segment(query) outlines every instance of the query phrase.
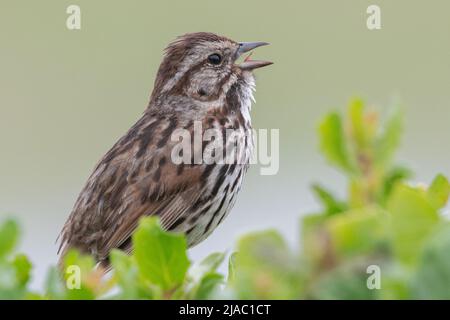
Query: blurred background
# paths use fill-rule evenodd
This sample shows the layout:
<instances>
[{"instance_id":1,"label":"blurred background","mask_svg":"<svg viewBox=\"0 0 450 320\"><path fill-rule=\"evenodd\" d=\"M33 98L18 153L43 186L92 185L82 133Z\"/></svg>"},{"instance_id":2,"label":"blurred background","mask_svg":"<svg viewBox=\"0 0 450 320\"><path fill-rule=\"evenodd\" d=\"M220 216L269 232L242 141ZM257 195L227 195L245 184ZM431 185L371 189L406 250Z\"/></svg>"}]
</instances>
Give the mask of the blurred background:
<instances>
[{"instance_id":1,"label":"blurred background","mask_svg":"<svg viewBox=\"0 0 450 320\"><path fill-rule=\"evenodd\" d=\"M324 182L342 196L346 192L342 177L327 165L318 153L316 132L317 120L330 109L344 109L350 97L359 96L378 109L384 112L394 100L400 100L406 114L405 131L398 161L410 165L417 173L415 180L429 182L436 172L450 173L450 148L445 143L450 135L450 18L450 2L442 0L424 1L403 0L391 1L342 0L336 1L182 1L52 0L31 1L17 0L0 0L0 219L11 214L18 217L24 229L22 248L34 262L34 282L37 287L42 283L46 268L57 260L55 240L83 185L97 161L140 116L147 105L155 74L161 60L163 48L178 35L196 31L215 32L239 41L267 41L272 45L258 49L253 57L274 61L275 65L257 71L256 105L252 108L254 128L280 128L280 169L276 176L260 176L258 166L252 167L233 211L221 226L204 242L191 250L191 260L197 260L212 251L231 250L237 237L246 231L275 228L285 233L295 247L298 240L299 215L316 210L316 203L309 190L311 182ZM366 9L371 3L381 6L382 30L369 31L366 26ZM81 30L71 31L66 28L66 8L72 4L81 6Z\"/></svg>"}]
</instances>

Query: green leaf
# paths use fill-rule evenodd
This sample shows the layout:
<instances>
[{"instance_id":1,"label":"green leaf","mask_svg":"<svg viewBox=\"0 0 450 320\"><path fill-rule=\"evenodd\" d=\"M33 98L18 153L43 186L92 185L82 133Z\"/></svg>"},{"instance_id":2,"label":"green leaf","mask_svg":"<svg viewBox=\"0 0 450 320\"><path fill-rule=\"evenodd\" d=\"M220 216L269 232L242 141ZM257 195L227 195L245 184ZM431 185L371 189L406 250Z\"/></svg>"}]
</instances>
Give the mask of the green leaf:
<instances>
[{"instance_id":1,"label":"green leaf","mask_svg":"<svg viewBox=\"0 0 450 320\"><path fill-rule=\"evenodd\" d=\"M193 288L189 294L188 292L189 299L196 299L195 297L198 293L199 290L203 290L201 287L210 281L205 278L210 278L212 274L218 274L217 271L218 268L225 258L225 253L216 252L209 255L198 264L194 264L189 270L189 274L188 276L189 280L188 282L192 284Z\"/></svg>"},{"instance_id":2,"label":"green leaf","mask_svg":"<svg viewBox=\"0 0 450 320\"><path fill-rule=\"evenodd\" d=\"M235 252L234 252L230 255L228 263L228 275L227 282L229 283L233 281L234 281L235 277L236 269L235 263L236 265L236 257L237 253Z\"/></svg>"},{"instance_id":3,"label":"green leaf","mask_svg":"<svg viewBox=\"0 0 450 320\"><path fill-rule=\"evenodd\" d=\"M320 148L323 153L329 162L344 170L346 173L352 173L355 171L353 162L349 153L347 144L343 129L341 118L338 113L329 113L319 125Z\"/></svg>"},{"instance_id":4,"label":"green leaf","mask_svg":"<svg viewBox=\"0 0 450 320\"><path fill-rule=\"evenodd\" d=\"M364 254L372 254L376 252L377 248L381 249L386 242L388 231L386 222L387 216L384 212L376 207L363 207L346 212L332 217L325 222L325 227L329 234L332 247L335 251L336 257L347 258L353 256Z\"/></svg>"},{"instance_id":5,"label":"green leaf","mask_svg":"<svg viewBox=\"0 0 450 320\"><path fill-rule=\"evenodd\" d=\"M378 136L375 142L375 160L378 165L383 166L390 162L392 158L394 153L399 145L402 131L402 120L403 116L402 113L398 107L391 108L391 110L386 120L382 130Z\"/></svg>"},{"instance_id":6,"label":"green leaf","mask_svg":"<svg viewBox=\"0 0 450 320\"><path fill-rule=\"evenodd\" d=\"M217 269L224 260L225 258L225 254L221 252L216 252L209 255L203 260L201 261L200 265L204 270L205 268L205 272L209 272L216 271Z\"/></svg>"},{"instance_id":7,"label":"green leaf","mask_svg":"<svg viewBox=\"0 0 450 320\"><path fill-rule=\"evenodd\" d=\"M217 271L218 268L223 261L225 257L224 253L217 252L209 255L204 259L197 265L195 265L189 270L191 275L191 279L194 284L193 288L189 295L189 299L206 299L214 292L215 292L219 285L223 283L224 276L220 274Z\"/></svg>"},{"instance_id":8,"label":"green leaf","mask_svg":"<svg viewBox=\"0 0 450 320\"><path fill-rule=\"evenodd\" d=\"M311 296L313 299L328 300L369 300L376 299L378 294L377 290L370 290L367 286L367 279L369 275L361 267L345 264L324 274L312 285Z\"/></svg>"},{"instance_id":9,"label":"green leaf","mask_svg":"<svg viewBox=\"0 0 450 320\"><path fill-rule=\"evenodd\" d=\"M14 258L13 265L16 271L16 277L17 281L20 286L26 286L30 278L30 274L32 266L31 262L28 259L25 255L21 254L19 254Z\"/></svg>"},{"instance_id":10,"label":"green leaf","mask_svg":"<svg viewBox=\"0 0 450 320\"><path fill-rule=\"evenodd\" d=\"M404 181L412 177L413 173L408 169L404 167L394 167L387 173L384 179L382 187L381 194L380 202L384 205L389 197L395 185L400 182Z\"/></svg>"},{"instance_id":11,"label":"green leaf","mask_svg":"<svg viewBox=\"0 0 450 320\"><path fill-rule=\"evenodd\" d=\"M198 285L194 291L195 293L193 299L200 300L204 300L210 298L212 294L216 291L223 282L224 278L223 275L219 274L215 272L209 272L202 277Z\"/></svg>"},{"instance_id":12,"label":"green leaf","mask_svg":"<svg viewBox=\"0 0 450 320\"><path fill-rule=\"evenodd\" d=\"M349 107L349 116L351 125L352 135L355 142L358 148L365 148L367 141L367 136L365 128L364 115L363 113L364 109L364 104L362 100L358 99L351 100Z\"/></svg>"},{"instance_id":13,"label":"green leaf","mask_svg":"<svg viewBox=\"0 0 450 320\"><path fill-rule=\"evenodd\" d=\"M237 258L240 263L245 262L249 264L258 264L263 261L268 264L283 265L283 260L288 257L289 253L286 243L280 234L276 231L272 230L255 232L245 235L239 240L238 247L238 253Z\"/></svg>"},{"instance_id":14,"label":"green leaf","mask_svg":"<svg viewBox=\"0 0 450 320\"><path fill-rule=\"evenodd\" d=\"M133 268L133 264L132 257L128 255L124 252L120 250L116 249L113 249L110 254L110 257L111 265L113 268L115 276L121 277L126 275L127 274L129 270Z\"/></svg>"},{"instance_id":15,"label":"green leaf","mask_svg":"<svg viewBox=\"0 0 450 320\"><path fill-rule=\"evenodd\" d=\"M94 270L95 262L92 256L81 254L78 250L73 249L68 252L64 258L64 277L66 288L66 299L73 300L91 300L96 298L97 292L101 286L101 270ZM79 282L80 286L78 287L69 287L68 284L74 282ZM79 275L79 279L75 279L78 277Z\"/></svg>"},{"instance_id":16,"label":"green leaf","mask_svg":"<svg viewBox=\"0 0 450 320\"><path fill-rule=\"evenodd\" d=\"M67 253L64 258L64 265L65 269L70 266L75 265L77 266L84 271L88 271L92 270L95 266L95 262L92 256L87 255L85 254L81 254L78 250L72 249L67 252Z\"/></svg>"},{"instance_id":17,"label":"green leaf","mask_svg":"<svg viewBox=\"0 0 450 320\"><path fill-rule=\"evenodd\" d=\"M394 262L388 265L382 267L381 272L381 282L380 299L389 300L400 300L411 299L410 281L411 277L411 272L409 268L405 268L404 266Z\"/></svg>"},{"instance_id":18,"label":"green leaf","mask_svg":"<svg viewBox=\"0 0 450 320\"><path fill-rule=\"evenodd\" d=\"M324 229L324 223L330 217L323 214L307 214L302 217L301 222L301 243L302 253L304 257L307 262L313 265L317 265L323 262L323 258L324 259L328 252L324 251L323 244L327 243L327 239L324 239L324 235L326 235Z\"/></svg>"},{"instance_id":19,"label":"green leaf","mask_svg":"<svg viewBox=\"0 0 450 320\"><path fill-rule=\"evenodd\" d=\"M186 251L186 241L183 235L165 232L161 228L157 219L152 217L142 219L137 230L133 235L134 255L140 272L143 277L152 283L159 286L164 290L170 290L174 289L182 284L189 266L189 262Z\"/></svg>"},{"instance_id":20,"label":"green leaf","mask_svg":"<svg viewBox=\"0 0 450 320\"><path fill-rule=\"evenodd\" d=\"M48 271L46 276L45 283L45 294L46 298L58 300L65 299L66 297L66 289L65 284L60 274L58 269L55 267L51 267Z\"/></svg>"},{"instance_id":21,"label":"green leaf","mask_svg":"<svg viewBox=\"0 0 450 320\"><path fill-rule=\"evenodd\" d=\"M114 273L114 277L117 281L118 286L120 290L120 299L151 299L155 296L150 287L144 286L140 280L137 266L134 262L133 258L122 251L114 249L110 254L110 258Z\"/></svg>"},{"instance_id":22,"label":"green leaf","mask_svg":"<svg viewBox=\"0 0 450 320\"><path fill-rule=\"evenodd\" d=\"M298 266L293 258L292 254L288 249L285 242L278 232L274 231L267 231L248 234L240 239L238 246L238 253L236 256L236 269L235 276L231 284L237 295L240 299L292 299L298 297L300 293L301 282L298 273Z\"/></svg>"},{"instance_id":23,"label":"green leaf","mask_svg":"<svg viewBox=\"0 0 450 320\"><path fill-rule=\"evenodd\" d=\"M415 299L446 299L446 300L450 299L450 224L447 223L441 227L437 233L433 235L425 245L424 251L420 259L418 270L413 280L413 294Z\"/></svg>"},{"instance_id":24,"label":"green leaf","mask_svg":"<svg viewBox=\"0 0 450 320\"><path fill-rule=\"evenodd\" d=\"M18 283L17 274L14 266L10 263L4 260L0 260L0 300L10 300L23 299L25 292L24 287Z\"/></svg>"},{"instance_id":25,"label":"green leaf","mask_svg":"<svg viewBox=\"0 0 450 320\"><path fill-rule=\"evenodd\" d=\"M325 208L325 214L327 215L331 215L345 211L347 207L346 203L335 198L334 195L323 187L317 184L312 185L312 189L317 198L318 198Z\"/></svg>"},{"instance_id":26,"label":"green leaf","mask_svg":"<svg viewBox=\"0 0 450 320\"><path fill-rule=\"evenodd\" d=\"M111 251L109 256L114 272L114 276L117 282L122 294L121 299L137 299L139 298L137 277L138 271L136 267L134 266L130 256L128 256L125 252L115 249Z\"/></svg>"},{"instance_id":27,"label":"green leaf","mask_svg":"<svg viewBox=\"0 0 450 320\"><path fill-rule=\"evenodd\" d=\"M82 285L80 289L75 289L67 290L67 294L66 299L71 300L92 300L96 299L96 295L94 291L90 288Z\"/></svg>"},{"instance_id":28,"label":"green leaf","mask_svg":"<svg viewBox=\"0 0 450 320\"><path fill-rule=\"evenodd\" d=\"M392 216L392 231L394 251L401 262L410 265L414 264L423 246L424 241L431 233L439 221L439 215L437 211L430 202L426 194L423 190L413 188L405 185L399 184L395 189L391 197L388 201L387 207Z\"/></svg>"},{"instance_id":29,"label":"green leaf","mask_svg":"<svg viewBox=\"0 0 450 320\"><path fill-rule=\"evenodd\" d=\"M348 206L351 208L358 208L366 206L371 204L373 200L372 201L372 196L370 192L367 187L367 180L363 178L353 178L355 179L350 179L348 188L349 190L349 202Z\"/></svg>"},{"instance_id":30,"label":"green leaf","mask_svg":"<svg viewBox=\"0 0 450 320\"><path fill-rule=\"evenodd\" d=\"M46 297L39 293L35 292L27 292L25 296L25 300L46 300Z\"/></svg>"},{"instance_id":31,"label":"green leaf","mask_svg":"<svg viewBox=\"0 0 450 320\"><path fill-rule=\"evenodd\" d=\"M431 184L427 191L429 199L436 209L440 209L444 207L447 203L449 197L450 191L450 184L446 177L442 175L437 175Z\"/></svg>"},{"instance_id":32,"label":"green leaf","mask_svg":"<svg viewBox=\"0 0 450 320\"><path fill-rule=\"evenodd\" d=\"M0 259L4 258L14 250L18 243L20 230L19 231L19 226L16 221L10 219L3 222L0 226Z\"/></svg>"}]
</instances>

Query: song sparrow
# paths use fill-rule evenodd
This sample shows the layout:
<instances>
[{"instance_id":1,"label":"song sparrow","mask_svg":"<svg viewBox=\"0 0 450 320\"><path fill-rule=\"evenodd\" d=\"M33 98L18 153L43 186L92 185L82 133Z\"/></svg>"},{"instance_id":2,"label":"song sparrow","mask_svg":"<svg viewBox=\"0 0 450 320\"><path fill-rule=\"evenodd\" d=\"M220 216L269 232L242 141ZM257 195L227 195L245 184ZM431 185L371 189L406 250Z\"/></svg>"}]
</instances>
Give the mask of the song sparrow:
<instances>
[{"instance_id":1,"label":"song sparrow","mask_svg":"<svg viewBox=\"0 0 450 320\"><path fill-rule=\"evenodd\" d=\"M98 163L79 196L69 217L60 233L60 249L63 257L66 250L73 247L93 255L99 262L107 264L110 250L116 247L127 252L132 251L130 238L141 216L158 215L164 229L185 233L188 246L193 246L205 239L223 220L233 206L247 169L253 142L245 140L244 161L218 164L190 163L175 164L170 155L176 142L170 138L175 129L183 128L192 133L195 121L200 121L204 130L209 128L246 130L251 128L250 110L254 80L251 70L272 64L271 62L246 59L240 64L235 63L241 54L268 43L263 42L239 43L222 36L204 32L187 34L178 38L166 48L164 58L159 68L148 108L137 122L106 154ZM201 149L205 149L209 143L203 141Z\"/></svg>"}]
</instances>

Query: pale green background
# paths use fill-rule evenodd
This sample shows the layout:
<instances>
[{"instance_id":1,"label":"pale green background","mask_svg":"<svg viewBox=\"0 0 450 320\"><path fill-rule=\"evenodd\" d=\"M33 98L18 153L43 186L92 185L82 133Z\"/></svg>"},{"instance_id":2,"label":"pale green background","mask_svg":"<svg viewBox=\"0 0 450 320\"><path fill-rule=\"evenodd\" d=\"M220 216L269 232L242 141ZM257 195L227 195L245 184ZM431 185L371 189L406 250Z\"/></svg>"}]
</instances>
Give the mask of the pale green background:
<instances>
[{"instance_id":1,"label":"pale green background","mask_svg":"<svg viewBox=\"0 0 450 320\"><path fill-rule=\"evenodd\" d=\"M342 178L326 165L318 154L315 127L320 116L332 108L343 109L350 97L358 95L383 110L394 97L401 97L406 111L406 130L399 158L418 171L417 181L429 181L435 172L449 173L450 95L450 2L401 0L389 1L342 0L338 1L174 1L44 0L36 1L0 0L0 212L19 215L26 232L22 247L36 263L35 284L40 282L46 266L56 260L54 241L80 190L95 163L141 114L147 103L163 48L174 36L193 31L213 31L240 41L269 41L272 46L257 49L255 58L274 60L275 64L257 72L257 103L253 110L253 123L256 128L279 128L281 139L280 172L275 176L260 176L256 167L252 168L235 208L223 225L206 241L191 251L194 260L212 251L230 249L238 235L248 230L272 227L282 230L292 242L296 241L299 215L303 212L315 209L316 205L308 189L310 182L318 180L332 186L340 195L344 194ZM66 6L77 3L82 8L82 31L70 31L65 28ZM366 7L374 2L382 7L382 31L369 31L366 27Z\"/></svg>"}]
</instances>

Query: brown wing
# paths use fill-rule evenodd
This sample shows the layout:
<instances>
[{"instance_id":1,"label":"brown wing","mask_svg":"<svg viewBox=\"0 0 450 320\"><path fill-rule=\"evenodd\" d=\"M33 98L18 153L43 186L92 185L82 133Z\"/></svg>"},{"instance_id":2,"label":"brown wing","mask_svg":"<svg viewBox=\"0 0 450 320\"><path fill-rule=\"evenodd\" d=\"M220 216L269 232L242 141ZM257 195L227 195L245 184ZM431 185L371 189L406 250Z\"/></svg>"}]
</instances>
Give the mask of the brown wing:
<instances>
[{"instance_id":1,"label":"brown wing","mask_svg":"<svg viewBox=\"0 0 450 320\"><path fill-rule=\"evenodd\" d=\"M176 142L171 141L170 136L175 128L190 125L182 123L175 117L167 117L145 114L141 120L103 157L88 180L77 201L72 212L61 233L61 247L64 253L69 247L75 247L92 254L99 260L107 259L110 249L128 246L127 241L136 227L140 217L146 215L158 215L164 228L169 229L188 211L190 206L202 196L202 181L208 173L210 166L196 165L174 164L171 159L171 152Z\"/></svg>"}]
</instances>

